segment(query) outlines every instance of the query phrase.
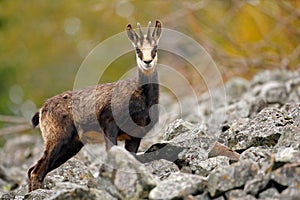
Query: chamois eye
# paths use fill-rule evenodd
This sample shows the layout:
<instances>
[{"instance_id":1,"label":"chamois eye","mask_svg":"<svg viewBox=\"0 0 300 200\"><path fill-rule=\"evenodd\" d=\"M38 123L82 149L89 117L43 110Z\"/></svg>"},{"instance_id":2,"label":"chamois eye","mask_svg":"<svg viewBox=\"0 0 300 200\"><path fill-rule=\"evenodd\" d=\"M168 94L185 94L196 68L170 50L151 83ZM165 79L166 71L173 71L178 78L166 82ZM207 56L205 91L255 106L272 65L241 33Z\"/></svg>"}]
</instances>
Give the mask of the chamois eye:
<instances>
[{"instance_id":1,"label":"chamois eye","mask_svg":"<svg viewBox=\"0 0 300 200\"><path fill-rule=\"evenodd\" d=\"M154 46L153 50L151 51L151 55L154 60L155 55L156 57L157 50L157 46Z\"/></svg>"},{"instance_id":2,"label":"chamois eye","mask_svg":"<svg viewBox=\"0 0 300 200\"><path fill-rule=\"evenodd\" d=\"M143 57L142 51L138 48L136 48L136 53L141 60Z\"/></svg>"}]
</instances>

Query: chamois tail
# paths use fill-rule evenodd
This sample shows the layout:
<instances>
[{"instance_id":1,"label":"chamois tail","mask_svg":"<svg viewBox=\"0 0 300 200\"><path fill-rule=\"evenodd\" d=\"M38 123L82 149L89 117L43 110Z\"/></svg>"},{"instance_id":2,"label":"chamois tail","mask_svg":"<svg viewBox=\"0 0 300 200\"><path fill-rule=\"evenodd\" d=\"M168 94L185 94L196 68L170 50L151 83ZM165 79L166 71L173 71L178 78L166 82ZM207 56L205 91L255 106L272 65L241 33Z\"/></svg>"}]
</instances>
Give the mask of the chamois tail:
<instances>
[{"instance_id":1,"label":"chamois tail","mask_svg":"<svg viewBox=\"0 0 300 200\"><path fill-rule=\"evenodd\" d=\"M32 124L34 128L35 127L39 124L39 112L36 112L34 116L33 115L31 122L32 120Z\"/></svg>"}]
</instances>

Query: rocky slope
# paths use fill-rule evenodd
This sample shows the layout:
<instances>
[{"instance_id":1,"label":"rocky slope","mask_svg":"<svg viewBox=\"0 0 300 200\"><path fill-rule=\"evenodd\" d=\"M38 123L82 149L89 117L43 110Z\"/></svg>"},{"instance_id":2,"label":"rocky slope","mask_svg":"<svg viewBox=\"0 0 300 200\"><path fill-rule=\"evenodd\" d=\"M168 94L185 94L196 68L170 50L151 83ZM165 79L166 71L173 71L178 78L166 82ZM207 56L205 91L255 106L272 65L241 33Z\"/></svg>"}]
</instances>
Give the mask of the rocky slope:
<instances>
[{"instance_id":1,"label":"rocky slope","mask_svg":"<svg viewBox=\"0 0 300 200\"><path fill-rule=\"evenodd\" d=\"M48 175L43 188L27 194L26 171L31 164L38 159L43 150L41 138L33 135L26 135L8 140L4 148L0 150L1 163L0 168L0 199L192 199L252 199L300 199L300 71L275 70L258 73L250 82L240 78L231 79L225 86L227 97L227 107L220 98L219 104L210 109L211 102L206 93L200 99L199 105L193 105L186 111L172 117L179 117L184 118L175 120L157 137L153 139L150 147L146 141L141 148L145 150L137 155L137 159L120 147L114 147L106 154L102 145L88 145L76 156L59 168ZM165 109L173 109L172 105L165 99L162 103L169 105Z\"/></svg>"}]
</instances>

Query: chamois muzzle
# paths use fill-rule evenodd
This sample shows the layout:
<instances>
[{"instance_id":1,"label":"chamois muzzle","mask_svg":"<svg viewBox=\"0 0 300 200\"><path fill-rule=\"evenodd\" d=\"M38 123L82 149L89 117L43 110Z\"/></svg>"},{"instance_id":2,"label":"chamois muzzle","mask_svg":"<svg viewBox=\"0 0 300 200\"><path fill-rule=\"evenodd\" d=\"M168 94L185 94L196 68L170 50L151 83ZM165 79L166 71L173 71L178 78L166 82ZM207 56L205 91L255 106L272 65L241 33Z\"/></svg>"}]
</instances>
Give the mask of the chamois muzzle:
<instances>
[{"instance_id":1,"label":"chamois muzzle","mask_svg":"<svg viewBox=\"0 0 300 200\"><path fill-rule=\"evenodd\" d=\"M153 61L151 60L144 60L144 63L148 65ZM150 67L150 66L149 65L149 67Z\"/></svg>"}]
</instances>

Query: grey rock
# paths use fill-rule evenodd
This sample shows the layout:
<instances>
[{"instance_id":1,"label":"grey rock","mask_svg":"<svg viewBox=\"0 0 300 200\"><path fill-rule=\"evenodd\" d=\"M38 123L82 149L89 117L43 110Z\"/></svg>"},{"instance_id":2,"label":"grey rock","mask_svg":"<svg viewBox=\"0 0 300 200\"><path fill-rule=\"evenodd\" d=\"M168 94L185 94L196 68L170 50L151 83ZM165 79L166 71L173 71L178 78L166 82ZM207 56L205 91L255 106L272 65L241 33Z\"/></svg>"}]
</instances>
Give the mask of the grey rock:
<instances>
[{"instance_id":1,"label":"grey rock","mask_svg":"<svg viewBox=\"0 0 300 200\"><path fill-rule=\"evenodd\" d=\"M222 125L222 133L221 133L219 138L218 139L219 142L226 145L227 146L232 146L237 142L234 140L234 136L237 134L249 123L250 119L248 118L240 118L239 120L235 120L229 123L226 123Z\"/></svg>"},{"instance_id":2,"label":"grey rock","mask_svg":"<svg viewBox=\"0 0 300 200\"><path fill-rule=\"evenodd\" d=\"M226 192L226 199L231 200L256 200L256 198L254 196L247 194L242 190L238 189L233 189L233 190Z\"/></svg>"},{"instance_id":3,"label":"grey rock","mask_svg":"<svg viewBox=\"0 0 300 200\"><path fill-rule=\"evenodd\" d=\"M225 85L226 94L228 98L229 99L227 99L229 103L232 102L239 100L243 95L245 93L249 90L250 86L250 82L243 78L237 77L233 77L235 78L231 78Z\"/></svg>"},{"instance_id":4,"label":"grey rock","mask_svg":"<svg viewBox=\"0 0 300 200\"><path fill-rule=\"evenodd\" d=\"M274 162L274 155L271 153L269 148L260 146L258 147L252 147L246 150L242 153L240 157L240 161L246 160L244 161L246 161L250 160L256 163L263 172L266 172L271 170L273 166Z\"/></svg>"},{"instance_id":5,"label":"grey rock","mask_svg":"<svg viewBox=\"0 0 300 200\"><path fill-rule=\"evenodd\" d=\"M174 163L163 159L158 159L160 160L155 160L151 162L145 164L146 167L148 171L152 172L155 178L156 176L159 181L163 180L170 176L172 173L179 172L179 170L178 166Z\"/></svg>"},{"instance_id":6,"label":"grey rock","mask_svg":"<svg viewBox=\"0 0 300 200\"><path fill-rule=\"evenodd\" d=\"M286 103L282 108L282 110L288 113L289 115L290 116L291 116L294 121L299 121L300 119L300 103Z\"/></svg>"},{"instance_id":7,"label":"grey rock","mask_svg":"<svg viewBox=\"0 0 300 200\"><path fill-rule=\"evenodd\" d=\"M195 127L195 125L189 122L182 119L178 119L169 124L163 136L163 138L166 142L167 141L171 140L180 135L183 133L193 130Z\"/></svg>"},{"instance_id":8,"label":"grey rock","mask_svg":"<svg viewBox=\"0 0 300 200\"><path fill-rule=\"evenodd\" d=\"M223 196L216 197L212 198L207 191L203 192L202 194L194 196L187 196L189 197L185 199L190 200L213 200L211 199L216 200L225 200L225 197Z\"/></svg>"},{"instance_id":9,"label":"grey rock","mask_svg":"<svg viewBox=\"0 0 300 200\"><path fill-rule=\"evenodd\" d=\"M204 161L208 158L208 152L202 148L200 147L193 147L185 149L178 155L178 159L177 163L181 164L180 165L180 167L186 166L194 168L196 170L198 161L199 162ZM191 171L192 173L192 169L190 169Z\"/></svg>"},{"instance_id":10,"label":"grey rock","mask_svg":"<svg viewBox=\"0 0 300 200\"><path fill-rule=\"evenodd\" d=\"M224 156L216 156L218 157L209 158L205 160L202 161L196 160L189 162L190 166L190 168L192 171L194 173L198 175L204 176L208 176L213 170L218 168L220 167L229 166L229 158Z\"/></svg>"},{"instance_id":11,"label":"grey rock","mask_svg":"<svg viewBox=\"0 0 300 200\"><path fill-rule=\"evenodd\" d=\"M78 160L82 161L84 165L88 167L89 170L95 178L96 177L99 175L99 169L101 165L105 162L107 155L107 153L105 149L105 145L97 144L86 144L82 149L76 156L77 160Z\"/></svg>"},{"instance_id":12,"label":"grey rock","mask_svg":"<svg viewBox=\"0 0 300 200\"><path fill-rule=\"evenodd\" d=\"M271 81L266 83L262 86L257 86L253 88L254 93L258 96L262 98L265 102L269 104L273 104L277 103L281 105L282 105L287 101L288 95L284 83L276 81Z\"/></svg>"},{"instance_id":13,"label":"grey rock","mask_svg":"<svg viewBox=\"0 0 300 200\"><path fill-rule=\"evenodd\" d=\"M172 145L183 148L183 149L178 155L179 163L181 163L181 167L184 166L195 166L195 162L193 161L202 161L208 158L208 154L209 152L213 147L215 143L216 138L215 138L211 135L207 135L206 133L208 132L208 128L206 124L197 124L193 125L189 124L189 126L183 126L185 127L178 135L174 137L170 140L168 142ZM186 124L186 122L181 120L180 123L182 124ZM174 124L169 125L172 127L173 125ZM174 129L170 128L172 130L176 130Z\"/></svg>"},{"instance_id":14,"label":"grey rock","mask_svg":"<svg viewBox=\"0 0 300 200\"><path fill-rule=\"evenodd\" d=\"M274 162L274 157L272 153L271 154L270 149L263 147L251 147L245 151L241 154L240 158L241 162L243 160L249 161L250 160L255 163L256 163L259 168L258 172L252 179L247 181L244 186L244 191L248 194L256 195L261 191L267 186L269 182L271 177L271 173L270 173L275 163Z\"/></svg>"},{"instance_id":15,"label":"grey rock","mask_svg":"<svg viewBox=\"0 0 300 200\"><path fill-rule=\"evenodd\" d=\"M198 126L193 129L189 131L183 133L169 141L171 144L186 148L186 149L194 147L198 147L208 152L213 146L215 142L216 139L208 135L205 135L203 131L201 126Z\"/></svg>"},{"instance_id":16,"label":"grey rock","mask_svg":"<svg viewBox=\"0 0 300 200\"><path fill-rule=\"evenodd\" d=\"M27 193L27 186L25 185L21 185L21 186L11 191L7 192L2 192L4 193L0 195L0 199L24 199L24 198Z\"/></svg>"},{"instance_id":17,"label":"grey rock","mask_svg":"<svg viewBox=\"0 0 300 200\"><path fill-rule=\"evenodd\" d=\"M300 182L300 163L294 163L292 164L286 164L283 166L277 169L271 173L271 179L278 183L279 183L284 186L298 186L299 188Z\"/></svg>"},{"instance_id":18,"label":"grey rock","mask_svg":"<svg viewBox=\"0 0 300 200\"><path fill-rule=\"evenodd\" d=\"M164 142L156 143L150 146L146 151L142 153L138 153L136 156L137 160L138 160L143 163L150 162L155 160L164 159L172 162L178 159L178 157L179 153L183 151L185 148L175 144L171 144L168 140L167 142Z\"/></svg>"},{"instance_id":19,"label":"grey rock","mask_svg":"<svg viewBox=\"0 0 300 200\"><path fill-rule=\"evenodd\" d=\"M272 199L277 200L277 199L279 200L280 198L280 194L276 188L270 188L260 193L258 197L260 198L258 199L270 199L270 200Z\"/></svg>"},{"instance_id":20,"label":"grey rock","mask_svg":"<svg viewBox=\"0 0 300 200\"><path fill-rule=\"evenodd\" d=\"M293 72L285 70L274 70L270 71L268 70L257 74L253 79L250 84L244 83L238 83L243 81L237 81L234 79L229 80L225 85L227 97L227 101L228 105L227 108L223 107L226 111L226 119L229 124L233 120L238 120L238 116L243 117L247 117L247 113L251 117L255 116L259 112L264 108L276 105L280 106L286 103L291 102L299 102L300 92L300 71ZM236 95L235 87L239 88L239 86L245 89L237 90L241 92Z\"/></svg>"},{"instance_id":21,"label":"grey rock","mask_svg":"<svg viewBox=\"0 0 300 200\"><path fill-rule=\"evenodd\" d=\"M245 95L245 99L247 99L250 103L249 117L252 118L255 116L265 108L270 106L271 105L268 105L264 98L260 97L255 97L251 96L254 94L247 94L249 95ZM273 104L272 106L275 107Z\"/></svg>"},{"instance_id":22,"label":"grey rock","mask_svg":"<svg viewBox=\"0 0 300 200\"><path fill-rule=\"evenodd\" d=\"M276 163L277 162L288 163L288 162L293 163L300 163L300 151L293 147L290 147L278 146L276 150L277 151L275 155L274 155Z\"/></svg>"},{"instance_id":23,"label":"grey rock","mask_svg":"<svg viewBox=\"0 0 300 200\"><path fill-rule=\"evenodd\" d=\"M0 151L1 165L5 171L5 176L9 177L12 181L6 182L2 184L6 184L5 189L7 191L11 189L15 189L17 185L27 184L27 177L26 172L31 165L37 160L38 160L43 148L43 143L40 137L36 137L35 135L18 135L17 137L13 137L7 140L4 147Z\"/></svg>"},{"instance_id":24,"label":"grey rock","mask_svg":"<svg viewBox=\"0 0 300 200\"><path fill-rule=\"evenodd\" d=\"M79 185L87 185L90 179L94 178L93 177L87 166L83 165L85 164L79 160L75 157L69 160L64 164L60 167L53 171L49 173L44 182L43 185L44 188L51 189L58 183L65 182L75 183Z\"/></svg>"},{"instance_id":25,"label":"grey rock","mask_svg":"<svg viewBox=\"0 0 300 200\"><path fill-rule=\"evenodd\" d=\"M152 161L156 159L163 159L178 163L180 163L179 167L190 166L194 169L189 170L196 170L199 161L203 161L208 158L208 154L210 149L214 146L214 141L213 137L206 135L208 127L204 124L192 124L188 122L181 119L182 120L176 120L167 127L166 133L164 137L167 141L155 144L150 147L145 153L137 155L137 159L143 162L147 162Z\"/></svg>"},{"instance_id":26,"label":"grey rock","mask_svg":"<svg viewBox=\"0 0 300 200\"><path fill-rule=\"evenodd\" d=\"M291 147L295 149L296 150L300 150L300 104L298 103L288 103L290 104L285 104L282 109L284 112L288 113L288 115L291 119L292 123L287 126L284 127L282 136L280 138L276 146L276 148L285 147Z\"/></svg>"},{"instance_id":27,"label":"grey rock","mask_svg":"<svg viewBox=\"0 0 300 200\"><path fill-rule=\"evenodd\" d=\"M249 160L244 160L239 162L238 162L226 167L218 168L209 174L208 179L208 191L212 197L214 197L220 194L229 190L244 186L247 181L253 179L257 174L259 169L258 165L254 162Z\"/></svg>"},{"instance_id":28,"label":"grey rock","mask_svg":"<svg viewBox=\"0 0 300 200\"><path fill-rule=\"evenodd\" d=\"M250 113L252 109L253 111L252 104L247 100L241 100L234 103L230 104L226 107L223 108L226 109L226 120L227 122L231 122L235 120L237 120L241 118L246 118L250 116Z\"/></svg>"},{"instance_id":29,"label":"grey rock","mask_svg":"<svg viewBox=\"0 0 300 200\"><path fill-rule=\"evenodd\" d=\"M2 193L0 197L0 199L2 199L6 200L7 198L7 200L14 199L20 199L23 197L21 196L17 196L14 194L9 192L7 193Z\"/></svg>"},{"instance_id":30,"label":"grey rock","mask_svg":"<svg viewBox=\"0 0 300 200\"><path fill-rule=\"evenodd\" d=\"M89 188L75 184L65 183L60 183L54 188L56 192L57 191L55 195L48 199L55 200L75 200L88 199L95 200L102 199L113 200L117 199L109 194L107 191L95 189L96 188Z\"/></svg>"},{"instance_id":31,"label":"grey rock","mask_svg":"<svg viewBox=\"0 0 300 200\"><path fill-rule=\"evenodd\" d=\"M33 162L30 158L31 158L35 155L37 155L37 159L39 157L42 150L43 141L38 137L31 135L21 135L19 136L11 139L7 141L4 147L0 153L0 157L3 158L7 158L2 160L1 159L1 164L5 166L16 166L21 165L25 163L30 165L32 161ZM11 155L9 156L6 155Z\"/></svg>"},{"instance_id":32,"label":"grey rock","mask_svg":"<svg viewBox=\"0 0 300 200\"><path fill-rule=\"evenodd\" d=\"M15 180L9 176L8 176L7 172L8 170L1 165L0 166L0 191L3 190L10 191L17 188L18 186L18 182L19 181Z\"/></svg>"},{"instance_id":33,"label":"grey rock","mask_svg":"<svg viewBox=\"0 0 300 200\"><path fill-rule=\"evenodd\" d=\"M293 123L290 116L276 108L265 108L259 113L251 120L243 126L242 126L240 130L230 130L226 130L232 134L228 134L227 141L227 145L234 150L243 150L248 148L252 146L261 146L265 145L270 146L275 146L277 143L280 137L283 133L283 128L289 124Z\"/></svg>"},{"instance_id":34,"label":"grey rock","mask_svg":"<svg viewBox=\"0 0 300 200\"><path fill-rule=\"evenodd\" d=\"M279 139L277 143L276 148L281 147L291 147L298 150L300 149L300 122L298 121L297 121L292 124L294 125L284 127L283 129L283 133L281 137Z\"/></svg>"},{"instance_id":35,"label":"grey rock","mask_svg":"<svg viewBox=\"0 0 300 200\"><path fill-rule=\"evenodd\" d=\"M288 98L287 102L289 102L298 103L300 100L300 77L299 72L297 77L297 75L289 80L290 81L287 81L285 85L286 85L286 89L289 95Z\"/></svg>"},{"instance_id":36,"label":"grey rock","mask_svg":"<svg viewBox=\"0 0 300 200\"><path fill-rule=\"evenodd\" d=\"M45 199L49 199L55 192L51 190L41 189L37 189L39 190L35 190L25 195L24 198L27 200Z\"/></svg>"},{"instance_id":37,"label":"grey rock","mask_svg":"<svg viewBox=\"0 0 300 200\"><path fill-rule=\"evenodd\" d=\"M257 195L266 188L270 180L270 174L260 173L259 173L253 177L255 178L251 178L253 179L247 181L244 186L244 190L243 191L254 196Z\"/></svg>"},{"instance_id":38,"label":"grey rock","mask_svg":"<svg viewBox=\"0 0 300 200\"><path fill-rule=\"evenodd\" d=\"M108 192L113 196L117 198L128 199L139 199L148 197L148 194L151 189L155 187L155 182L150 172L147 171L144 165L143 165L138 161L128 152L123 148L114 145L108 153L108 156L105 164L101 168L100 174L98 180L99 184L97 188L103 190L109 190ZM103 180L106 180L106 185L103 184ZM108 189L107 186L110 188Z\"/></svg>"},{"instance_id":39,"label":"grey rock","mask_svg":"<svg viewBox=\"0 0 300 200\"><path fill-rule=\"evenodd\" d=\"M151 191L149 195L150 200L151 199L171 199L187 197L190 194L199 193L203 192L206 186L206 179L203 177L197 175L182 173L172 173L168 178L157 184L157 186L153 189Z\"/></svg>"},{"instance_id":40,"label":"grey rock","mask_svg":"<svg viewBox=\"0 0 300 200\"><path fill-rule=\"evenodd\" d=\"M100 176L96 178L98 179L91 180L88 184L89 188L94 188L108 192L110 195L118 199L122 199L123 197L122 195L115 186L113 182L108 178L104 178ZM101 169L104 167L102 166L100 170L104 172L105 172L105 169Z\"/></svg>"},{"instance_id":41,"label":"grey rock","mask_svg":"<svg viewBox=\"0 0 300 200\"><path fill-rule=\"evenodd\" d=\"M298 200L300 196L300 192L299 185L297 189L297 187L290 187L283 191L280 195L280 199L293 200Z\"/></svg>"},{"instance_id":42,"label":"grey rock","mask_svg":"<svg viewBox=\"0 0 300 200\"><path fill-rule=\"evenodd\" d=\"M284 69L276 69L272 70L265 70L258 73L254 76L251 82L252 87L256 85L261 85L272 81L285 82L298 76L299 76L299 71L295 71L295 72Z\"/></svg>"},{"instance_id":43,"label":"grey rock","mask_svg":"<svg viewBox=\"0 0 300 200\"><path fill-rule=\"evenodd\" d=\"M66 196L74 187L83 186L87 185L88 181L93 178L86 166L81 162L74 157L57 169L48 174L44 182L43 187L47 189L41 189L33 191L27 194L27 187L24 185L6 195L10 195L12 197L9 199L17 199L18 197L28 199L49 199L53 196L58 193L64 192ZM58 185L65 185L65 187L58 187ZM5 196L2 198L6 198Z\"/></svg>"},{"instance_id":44,"label":"grey rock","mask_svg":"<svg viewBox=\"0 0 300 200\"><path fill-rule=\"evenodd\" d=\"M295 102L299 102L300 71L290 71L283 69L277 69L275 70L267 70L259 73L255 76L251 82L251 88L247 94L247 99L254 99L254 101L262 102L261 107L268 107L275 104L280 106L286 103ZM258 105L257 103L251 102L252 106Z\"/></svg>"}]
</instances>

